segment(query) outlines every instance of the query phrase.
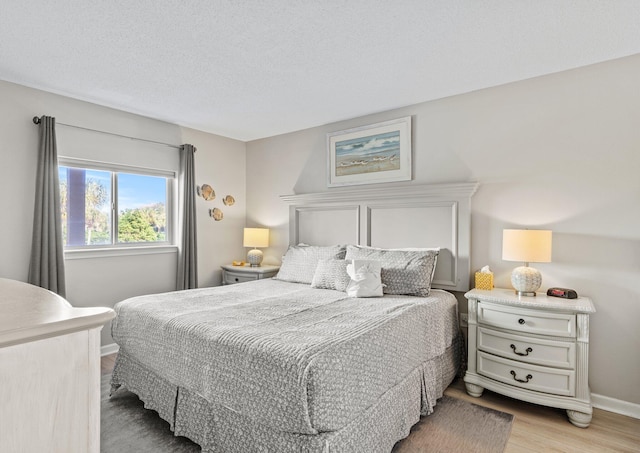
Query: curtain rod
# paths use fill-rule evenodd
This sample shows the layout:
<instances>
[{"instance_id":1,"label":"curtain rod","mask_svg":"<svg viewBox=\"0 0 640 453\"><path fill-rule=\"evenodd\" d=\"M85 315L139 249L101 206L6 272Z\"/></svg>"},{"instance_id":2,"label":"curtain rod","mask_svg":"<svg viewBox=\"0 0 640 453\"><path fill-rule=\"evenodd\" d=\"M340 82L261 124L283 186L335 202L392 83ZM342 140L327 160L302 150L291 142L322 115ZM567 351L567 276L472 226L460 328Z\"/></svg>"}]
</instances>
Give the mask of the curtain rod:
<instances>
[{"instance_id":1,"label":"curtain rod","mask_svg":"<svg viewBox=\"0 0 640 453\"><path fill-rule=\"evenodd\" d=\"M181 149L181 146L179 146L163 142L146 139L128 136L110 132L93 129L59 122L56 122L57 125L80 129L119 137L161 145L177 149ZM40 118L34 115L33 120L33 124L40 124Z\"/></svg>"}]
</instances>

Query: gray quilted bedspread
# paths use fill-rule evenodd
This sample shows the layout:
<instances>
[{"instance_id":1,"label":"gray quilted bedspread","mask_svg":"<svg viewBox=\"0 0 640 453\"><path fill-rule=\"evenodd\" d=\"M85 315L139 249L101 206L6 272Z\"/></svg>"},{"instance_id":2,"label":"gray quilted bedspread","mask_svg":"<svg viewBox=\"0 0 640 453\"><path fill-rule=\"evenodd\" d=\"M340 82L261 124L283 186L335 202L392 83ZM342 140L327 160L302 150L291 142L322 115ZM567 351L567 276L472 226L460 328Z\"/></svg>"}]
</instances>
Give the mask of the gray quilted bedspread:
<instances>
[{"instance_id":1,"label":"gray quilted bedspread","mask_svg":"<svg viewBox=\"0 0 640 453\"><path fill-rule=\"evenodd\" d=\"M149 369L176 385L200 395L207 400L281 431L306 434L338 430L367 408L424 362L443 353L457 335L457 303L454 295L434 289L429 297L387 296L380 298L347 298L345 293L269 279L235 285L137 297L120 302L115 308L117 316L112 325L113 338L123 351Z\"/></svg>"}]
</instances>

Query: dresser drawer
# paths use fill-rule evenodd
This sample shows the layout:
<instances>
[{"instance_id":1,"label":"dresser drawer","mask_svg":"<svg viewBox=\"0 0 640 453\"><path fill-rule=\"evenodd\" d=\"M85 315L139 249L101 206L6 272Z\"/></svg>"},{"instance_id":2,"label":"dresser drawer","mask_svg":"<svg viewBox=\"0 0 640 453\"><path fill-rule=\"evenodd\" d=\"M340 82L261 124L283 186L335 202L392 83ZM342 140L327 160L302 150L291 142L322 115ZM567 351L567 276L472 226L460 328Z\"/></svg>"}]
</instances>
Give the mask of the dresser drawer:
<instances>
[{"instance_id":1,"label":"dresser drawer","mask_svg":"<svg viewBox=\"0 0 640 453\"><path fill-rule=\"evenodd\" d=\"M480 324L512 330L520 332L544 335L566 337L576 337L576 314L549 312L542 312L538 310L532 310L515 307L480 302L478 305L478 323Z\"/></svg>"},{"instance_id":2,"label":"dresser drawer","mask_svg":"<svg viewBox=\"0 0 640 453\"><path fill-rule=\"evenodd\" d=\"M479 374L498 381L525 389L557 395L568 396L575 396L575 371L558 369L519 362L495 356L479 351L477 357L478 363L477 370Z\"/></svg>"},{"instance_id":3,"label":"dresser drawer","mask_svg":"<svg viewBox=\"0 0 640 453\"><path fill-rule=\"evenodd\" d=\"M239 273L235 273L227 271L224 274L224 284L231 284L240 283L258 280L259 279L257 274L250 275Z\"/></svg>"},{"instance_id":4,"label":"dresser drawer","mask_svg":"<svg viewBox=\"0 0 640 453\"><path fill-rule=\"evenodd\" d=\"M518 361L534 364L569 369L575 369L575 343L571 341L548 340L544 339L511 334L482 327L478 327L477 349L496 355Z\"/></svg>"}]
</instances>

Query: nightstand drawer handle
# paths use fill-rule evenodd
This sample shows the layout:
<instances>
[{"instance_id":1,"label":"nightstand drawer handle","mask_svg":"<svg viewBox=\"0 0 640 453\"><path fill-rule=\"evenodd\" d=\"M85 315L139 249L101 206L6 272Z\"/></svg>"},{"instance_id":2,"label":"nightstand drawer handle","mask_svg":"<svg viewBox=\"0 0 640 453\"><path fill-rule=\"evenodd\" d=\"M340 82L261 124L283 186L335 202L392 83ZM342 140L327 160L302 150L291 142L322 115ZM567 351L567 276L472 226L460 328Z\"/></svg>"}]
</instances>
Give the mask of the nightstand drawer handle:
<instances>
[{"instance_id":1,"label":"nightstand drawer handle","mask_svg":"<svg viewBox=\"0 0 640 453\"><path fill-rule=\"evenodd\" d=\"M521 318L518 320L518 323L522 325L525 324L525 320Z\"/></svg>"},{"instance_id":2,"label":"nightstand drawer handle","mask_svg":"<svg viewBox=\"0 0 640 453\"><path fill-rule=\"evenodd\" d=\"M237 282L239 282L239 278L236 277L235 280Z\"/></svg>"},{"instance_id":3,"label":"nightstand drawer handle","mask_svg":"<svg viewBox=\"0 0 640 453\"><path fill-rule=\"evenodd\" d=\"M519 356L527 356L532 352L532 348L530 347L528 347L525 351L525 353L517 352L516 350L516 346L513 344L510 345L510 346L515 354Z\"/></svg>"},{"instance_id":4,"label":"nightstand drawer handle","mask_svg":"<svg viewBox=\"0 0 640 453\"><path fill-rule=\"evenodd\" d=\"M527 375L525 380L518 379L516 376L516 372L512 370L511 369L510 373L517 382L524 383L528 383L531 378L532 380L532 375L530 374Z\"/></svg>"}]
</instances>

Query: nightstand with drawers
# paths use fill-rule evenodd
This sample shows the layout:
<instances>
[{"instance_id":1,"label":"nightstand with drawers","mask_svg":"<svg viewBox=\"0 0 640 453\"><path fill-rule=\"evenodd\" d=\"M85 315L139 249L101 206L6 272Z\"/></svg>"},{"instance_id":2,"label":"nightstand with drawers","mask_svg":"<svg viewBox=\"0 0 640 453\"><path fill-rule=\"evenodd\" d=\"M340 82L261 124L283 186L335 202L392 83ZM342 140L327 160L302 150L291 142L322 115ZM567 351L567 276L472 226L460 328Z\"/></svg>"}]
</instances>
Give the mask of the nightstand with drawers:
<instances>
[{"instance_id":1,"label":"nightstand with drawers","mask_svg":"<svg viewBox=\"0 0 640 453\"><path fill-rule=\"evenodd\" d=\"M539 294L535 297L519 296L512 290L504 289L482 290L473 289L464 295L468 300L468 367L464 379L467 391L471 396L480 397L485 388L498 393L532 403L565 409L571 423L582 428L588 427L592 417L591 395L588 385L589 315L596 311L590 298L564 299Z\"/></svg>"},{"instance_id":2,"label":"nightstand with drawers","mask_svg":"<svg viewBox=\"0 0 640 453\"><path fill-rule=\"evenodd\" d=\"M263 265L255 267L251 267L250 265L239 266L227 265L222 265L222 284L227 285L263 279L274 277L278 272L280 266L267 265Z\"/></svg>"}]
</instances>

